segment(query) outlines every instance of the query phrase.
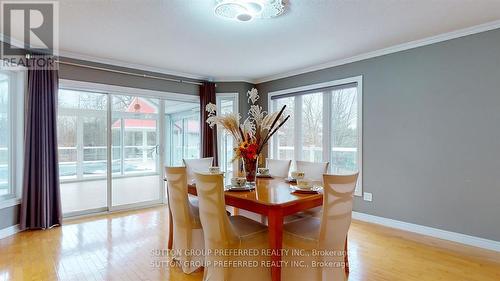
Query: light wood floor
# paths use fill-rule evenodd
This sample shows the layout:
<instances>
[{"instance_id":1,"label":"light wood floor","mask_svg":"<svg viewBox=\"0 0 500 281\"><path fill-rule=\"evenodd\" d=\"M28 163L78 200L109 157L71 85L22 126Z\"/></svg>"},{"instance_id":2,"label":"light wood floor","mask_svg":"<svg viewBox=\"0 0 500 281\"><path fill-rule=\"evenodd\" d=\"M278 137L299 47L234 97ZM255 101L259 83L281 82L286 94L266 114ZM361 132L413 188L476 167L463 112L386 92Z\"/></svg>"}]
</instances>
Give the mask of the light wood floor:
<instances>
[{"instance_id":1,"label":"light wood floor","mask_svg":"<svg viewBox=\"0 0 500 281\"><path fill-rule=\"evenodd\" d=\"M9 280L182 280L201 280L202 272L186 275L177 269L168 267L165 263L169 258L156 256L151 252L166 248L168 221L166 207L157 208L98 216L67 222L64 226L45 231L35 231L20 233L14 236L0 240L0 281ZM414 234L370 224L354 221L349 234L349 249L351 269L350 281L366 280L371 281L379 281L407 280L496 281L500 280L500 254Z\"/></svg>"}]
</instances>

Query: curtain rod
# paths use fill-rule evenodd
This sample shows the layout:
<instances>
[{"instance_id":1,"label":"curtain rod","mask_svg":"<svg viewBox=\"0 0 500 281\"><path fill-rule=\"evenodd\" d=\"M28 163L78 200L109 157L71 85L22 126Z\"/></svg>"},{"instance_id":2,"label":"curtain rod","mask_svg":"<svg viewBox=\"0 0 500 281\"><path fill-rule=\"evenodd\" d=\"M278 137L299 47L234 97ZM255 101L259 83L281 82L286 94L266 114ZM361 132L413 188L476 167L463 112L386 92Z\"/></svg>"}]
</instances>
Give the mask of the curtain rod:
<instances>
[{"instance_id":1,"label":"curtain rod","mask_svg":"<svg viewBox=\"0 0 500 281\"><path fill-rule=\"evenodd\" d=\"M58 60L57 62L61 64L87 68L104 71L134 76L138 77L147 78L172 82L183 83L195 85L203 85L203 83L199 82L192 81L179 79L170 78L157 76L145 74L141 74L132 72L117 70L108 68L93 66L69 62L62 61Z\"/></svg>"}]
</instances>

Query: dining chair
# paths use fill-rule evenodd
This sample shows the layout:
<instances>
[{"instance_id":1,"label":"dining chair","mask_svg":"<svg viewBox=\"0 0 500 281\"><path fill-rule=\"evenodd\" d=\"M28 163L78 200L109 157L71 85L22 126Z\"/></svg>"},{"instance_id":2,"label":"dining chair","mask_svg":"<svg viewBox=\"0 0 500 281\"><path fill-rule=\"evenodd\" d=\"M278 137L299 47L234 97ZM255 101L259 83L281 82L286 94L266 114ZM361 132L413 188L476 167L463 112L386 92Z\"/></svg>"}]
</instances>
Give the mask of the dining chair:
<instances>
[{"instance_id":1,"label":"dining chair","mask_svg":"<svg viewBox=\"0 0 500 281\"><path fill-rule=\"evenodd\" d=\"M202 256L198 256L183 254L198 251L202 251L204 247L203 231L201 225L198 207L190 203L188 196L188 189L186 167L165 167L165 173L167 182L168 194L168 201L173 223L173 259L179 262L184 273L192 273L202 265L204 259Z\"/></svg>"},{"instance_id":2,"label":"dining chair","mask_svg":"<svg viewBox=\"0 0 500 281\"><path fill-rule=\"evenodd\" d=\"M199 172L203 173L208 172L209 168L213 165L213 157L206 157L208 158L192 159L183 159L184 166L187 168L188 183L192 183L194 179L194 174L195 172Z\"/></svg>"},{"instance_id":3,"label":"dining chair","mask_svg":"<svg viewBox=\"0 0 500 281\"><path fill-rule=\"evenodd\" d=\"M255 280L264 281L271 280L270 268L261 266L261 262L270 260L269 256L262 255L262 249L269 249L268 234L267 226L242 216L234 216L228 217L226 214L222 174L207 174L195 173L196 184L196 188L199 199L200 220L204 231L205 249L205 256L204 281L250 281ZM257 262L259 266L232 266L232 262ZM247 255L238 255L238 251L243 251L246 250L257 251L257 256ZM228 263L228 266L216 266L222 263ZM226 253L226 255L214 254L209 253Z\"/></svg>"},{"instance_id":4,"label":"dining chair","mask_svg":"<svg viewBox=\"0 0 500 281\"><path fill-rule=\"evenodd\" d=\"M272 176L276 177L280 177L284 178L288 177L291 164L291 160L282 160L270 159L266 159L266 166L269 170L269 174Z\"/></svg>"},{"instance_id":5,"label":"dining chair","mask_svg":"<svg viewBox=\"0 0 500 281\"><path fill-rule=\"evenodd\" d=\"M321 181L323 178L323 174L329 173L328 172L328 170L329 162L316 162L300 161L296 161L296 166L295 166L297 171L300 171L305 173L305 178L306 178L313 181Z\"/></svg>"},{"instance_id":6,"label":"dining chair","mask_svg":"<svg viewBox=\"0 0 500 281\"><path fill-rule=\"evenodd\" d=\"M346 280L349 270L348 266L347 235L351 222L353 203L353 196L358 176L358 173L350 175L323 175L324 184L323 209L321 218L311 217L289 223L284 225L284 246L286 250L302 253L302 255L284 255L283 260L291 263L304 261L305 265L310 265L314 262L322 262L331 266L315 267L287 267L283 268L283 280L297 281L302 280ZM318 253L330 253L327 255L322 256L311 254L315 251Z\"/></svg>"}]
</instances>

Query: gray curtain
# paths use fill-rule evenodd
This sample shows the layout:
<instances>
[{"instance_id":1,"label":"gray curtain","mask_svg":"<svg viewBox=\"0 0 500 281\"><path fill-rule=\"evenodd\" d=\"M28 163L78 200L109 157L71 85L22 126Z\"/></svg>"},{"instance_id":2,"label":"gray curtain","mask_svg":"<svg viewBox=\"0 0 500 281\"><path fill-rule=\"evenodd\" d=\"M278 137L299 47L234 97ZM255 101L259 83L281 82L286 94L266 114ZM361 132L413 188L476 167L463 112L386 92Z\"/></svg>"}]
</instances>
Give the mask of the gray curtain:
<instances>
[{"instance_id":1,"label":"gray curtain","mask_svg":"<svg viewBox=\"0 0 500 281\"><path fill-rule=\"evenodd\" d=\"M28 70L28 85L25 103L25 129L23 190L20 217L20 226L21 230L30 229L46 229L61 224L62 216L60 198L57 143L57 127L56 123L57 113L58 70Z\"/></svg>"}]
</instances>

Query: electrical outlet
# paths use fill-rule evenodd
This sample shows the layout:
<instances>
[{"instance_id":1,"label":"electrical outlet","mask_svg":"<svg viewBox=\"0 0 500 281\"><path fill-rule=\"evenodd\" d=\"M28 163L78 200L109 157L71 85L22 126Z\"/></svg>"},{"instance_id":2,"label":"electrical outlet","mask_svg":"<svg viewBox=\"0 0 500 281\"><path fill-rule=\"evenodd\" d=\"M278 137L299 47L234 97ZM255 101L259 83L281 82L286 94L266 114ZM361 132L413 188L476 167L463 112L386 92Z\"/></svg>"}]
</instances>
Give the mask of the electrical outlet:
<instances>
[{"instance_id":1,"label":"electrical outlet","mask_svg":"<svg viewBox=\"0 0 500 281\"><path fill-rule=\"evenodd\" d=\"M365 192L363 195L363 199L364 201L368 201L371 202L372 200L372 193Z\"/></svg>"}]
</instances>

